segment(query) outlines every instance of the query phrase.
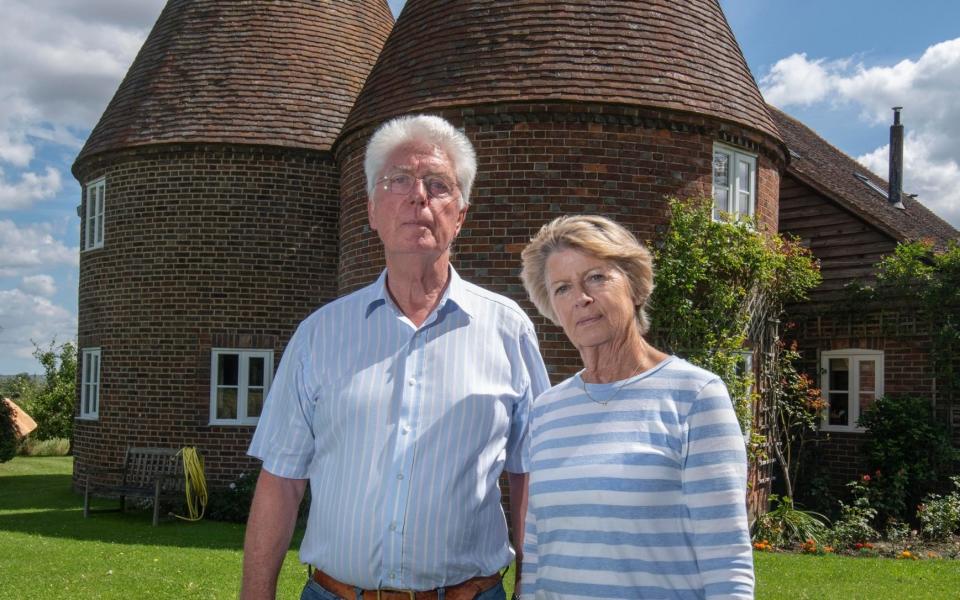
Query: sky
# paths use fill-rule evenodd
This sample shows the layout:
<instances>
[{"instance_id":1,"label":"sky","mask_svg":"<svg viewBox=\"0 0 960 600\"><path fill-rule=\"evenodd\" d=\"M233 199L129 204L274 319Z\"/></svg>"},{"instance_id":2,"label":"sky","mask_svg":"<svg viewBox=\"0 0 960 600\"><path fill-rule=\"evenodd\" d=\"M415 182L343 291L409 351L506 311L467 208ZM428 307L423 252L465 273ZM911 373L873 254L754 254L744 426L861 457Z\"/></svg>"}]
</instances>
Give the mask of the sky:
<instances>
[{"instance_id":1,"label":"sky","mask_svg":"<svg viewBox=\"0 0 960 600\"><path fill-rule=\"evenodd\" d=\"M32 355L34 341L44 346L76 339L80 188L69 168L102 113L164 5L163 0L0 0L0 125L0 374L41 371ZM955 0L916 0L909 4L887 0L721 0L721 4L765 99L810 126L829 142L885 177L892 106L905 106L902 117L906 128L904 189L960 229L960 25L960 3ZM388 0L397 15L404 0Z\"/></svg>"}]
</instances>

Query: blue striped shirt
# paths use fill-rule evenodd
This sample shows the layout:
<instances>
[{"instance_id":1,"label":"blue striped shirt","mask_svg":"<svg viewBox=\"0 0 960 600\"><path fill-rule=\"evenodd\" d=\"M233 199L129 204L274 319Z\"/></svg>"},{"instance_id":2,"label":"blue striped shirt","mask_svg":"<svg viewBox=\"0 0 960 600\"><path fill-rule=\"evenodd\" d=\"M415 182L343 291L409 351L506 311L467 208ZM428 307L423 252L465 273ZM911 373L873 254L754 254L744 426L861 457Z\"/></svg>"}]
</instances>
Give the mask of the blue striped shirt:
<instances>
[{"instance_id":1,"label":"blue striped shirt","mask_svg":"<svg viewBox=\"0 0 960 600\"><path fill-rule=\"evenodd\" d=\"M591 395L599 401L610 400L606 406L588 398L579 373L540 396L535 402L531 427L531 480L524 547L523 598L673 598L678 599L753 598L754 576L746 510L746 456L743 438L726 388L716 376L673 356L651 369L628 380L602 385L586 384Z\"/></svg>"},{"instance_id":2,"label":"blue striped shirt","mask_svg":"<svg viewBox=\"0 0 960 600\"><path fill-rule=\"evenodd\" d=\"M300 558L341 581L365 588L430 589L493 573L513 560L497 482L502 470L525 474L529 464L528 422L533 398L550 386L531 321L513 301L461 280L451 267L449 284L432 315L418 328L395 306L386 289L386 270L374 284L328 304L303 321L291 339L281 361L249 451L275 476L310 480L312 501Z\"/></svg>"}]
</instances>

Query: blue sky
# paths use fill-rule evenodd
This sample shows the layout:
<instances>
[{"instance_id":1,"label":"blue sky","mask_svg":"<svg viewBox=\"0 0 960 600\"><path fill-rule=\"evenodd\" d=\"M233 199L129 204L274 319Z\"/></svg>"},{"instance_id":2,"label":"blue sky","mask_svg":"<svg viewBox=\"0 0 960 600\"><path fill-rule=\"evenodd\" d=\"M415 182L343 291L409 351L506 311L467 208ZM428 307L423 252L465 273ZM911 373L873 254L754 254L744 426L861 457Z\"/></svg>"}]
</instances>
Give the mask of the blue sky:
<instances>
[{"instance_id":1,"label":"blue sky","mask_svg":"<svg viewBox=\"0 0 960 600\"><path fill-rule=\"evenodd\" d=\"M70 165L112 95L165 2L157 0L0 0L0 155L0 374L40 370L30 354L33 340L43 343L72 340L76 332L77 280L80 187L70 173ZM842 150L884 175L891 105L905 105L903 118L907 127L905 187L956 227L960 227L960 32L960 3L953 0L919 0L909 4L888 0L796 1L778 0L720 0L756 79L768 100L800 119ZM389 0L395 14L402 8L402 0Z\"/></svg>"}]
</instances>

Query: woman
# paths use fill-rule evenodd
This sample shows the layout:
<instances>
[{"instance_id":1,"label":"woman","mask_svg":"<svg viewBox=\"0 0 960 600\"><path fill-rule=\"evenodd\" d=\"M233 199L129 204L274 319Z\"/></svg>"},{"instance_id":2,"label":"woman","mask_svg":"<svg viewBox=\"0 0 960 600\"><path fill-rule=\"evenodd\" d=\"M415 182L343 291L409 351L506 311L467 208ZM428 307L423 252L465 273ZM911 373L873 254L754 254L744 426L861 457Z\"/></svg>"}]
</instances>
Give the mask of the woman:
<instances>
[{"instance_id":1,"label":"woman","mask_svg":"<svg viewBox=\"0 0 960 600\"><path fill-rule=\"evenodd\" d=\"M651 255L625 228L601 216L561 217L544 226L523 252L522 280L532 301L544 316L560 326L580 353L585 368L536 399L531 426L531 481L524 550L522 593L525 598L753 598L754 577L745 503L746 457L742 435L725 386L717 376L652 347L643 337L649 326L645 306L654 287Z\"/></svg>"}]
</instances>

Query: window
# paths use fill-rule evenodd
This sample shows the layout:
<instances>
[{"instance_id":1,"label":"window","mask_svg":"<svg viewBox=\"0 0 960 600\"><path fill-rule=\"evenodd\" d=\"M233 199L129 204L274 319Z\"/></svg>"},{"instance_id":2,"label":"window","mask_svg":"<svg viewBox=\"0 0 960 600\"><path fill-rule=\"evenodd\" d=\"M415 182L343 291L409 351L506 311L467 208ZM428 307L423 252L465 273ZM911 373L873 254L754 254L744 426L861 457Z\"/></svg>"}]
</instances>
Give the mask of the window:
<instances>
[{"instance_id":1,"label":"window","mask_svg":"<svg viewBox=\"0 0 960 600\"><path fill-rule=\"evenodd\" d=\"M738 357L736 365L736 376L741 377L748 376L750 381L749 385L746 391L748 395L753 393L756 381L756 376L753 365L753 352L748 350L738 352Z\"/></svg>"},{"instance_id":2,"label":"window","mask_svg":"<svg viewBox=\"0 0 960 600\"><path fill-rule=\"evenodd\" d=\"M84 349L82 353L82 372L81 389L80 418L87 419L98 419L99 402L101 351L98 347L91 349Z\"/></svg>"},{"instance_id":3,"label":"window","mask_svg":"<svg viewBox=\"0 0 960 600\"><path fill-rule=\"evenodd\" d=\"M870 350L851 349L823 352L821 356L821 371L822 375L821 390L827 406L822 423L822 429L830 431L864 431L857 423L859 418L883 393L883 352Z\"/></svg>"},{"instance_id":4,"label":"window","mask_svg":"<svg viewBox=\"0 0 960 600\"><path fill-rule=\"evenodd\" d=\"M269 350L252 350L214 349L212 353L211 372L211 424L257 424L273 375L273 352Z\"/></svg>"},{"instance_id":5,"label":"window","mask_svg":"<svg viewBox=\"0 0 960 600\"><path fill-rule=\"evenodd\" d=\"M104 221L105 179L101 178L87 185L86 190L86 209L84 245L85 250L95 249L103 247Z\"/></svg>"},{"instance_id":6,"label":"window","mask_svg":"<svg viewBox=\"0 0 960 600\"><path fill-rule=\"evenodd\" d=\"M715 144L713 158L713 187L714 207L713 216L715 220L719 220L723 212L740 217L750 217L755 213L756 190L756 157L746 154L727 146Z\"/></svg>"}]
</instances>

